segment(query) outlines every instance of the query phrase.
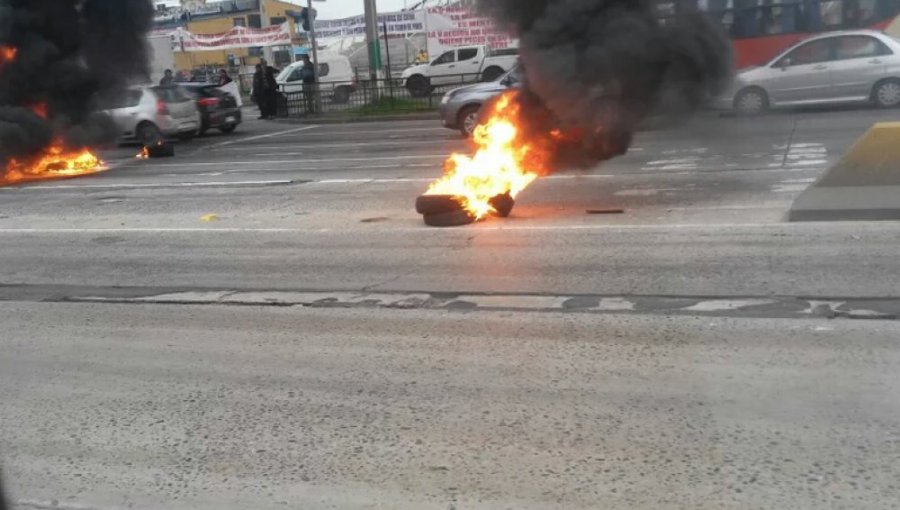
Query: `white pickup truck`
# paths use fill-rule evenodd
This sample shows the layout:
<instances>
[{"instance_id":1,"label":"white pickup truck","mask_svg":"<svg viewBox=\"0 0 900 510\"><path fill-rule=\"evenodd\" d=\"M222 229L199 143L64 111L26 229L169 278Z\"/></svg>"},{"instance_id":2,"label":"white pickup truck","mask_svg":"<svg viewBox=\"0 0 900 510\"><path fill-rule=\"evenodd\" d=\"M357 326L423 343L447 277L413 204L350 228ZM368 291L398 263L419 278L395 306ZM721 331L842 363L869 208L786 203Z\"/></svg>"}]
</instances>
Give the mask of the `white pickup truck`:
<instances>
[{"instance_id":1,"label":"white pickup truck","mask_svg":"<svg viewBox=\"0 0 900 510\"><path fill-rule=\"evenodd\" d=\"M495 80L513 68L518 60L518 49L513 48L500 50L492 50L485 46L472 46L452 49L443 53L428 64L417 65L404 70L402 78L406 87L413 97L423 97L431 93L436 86L457 83L461 84L478 80L487 82Z\"/></svg>"}]
</instances>

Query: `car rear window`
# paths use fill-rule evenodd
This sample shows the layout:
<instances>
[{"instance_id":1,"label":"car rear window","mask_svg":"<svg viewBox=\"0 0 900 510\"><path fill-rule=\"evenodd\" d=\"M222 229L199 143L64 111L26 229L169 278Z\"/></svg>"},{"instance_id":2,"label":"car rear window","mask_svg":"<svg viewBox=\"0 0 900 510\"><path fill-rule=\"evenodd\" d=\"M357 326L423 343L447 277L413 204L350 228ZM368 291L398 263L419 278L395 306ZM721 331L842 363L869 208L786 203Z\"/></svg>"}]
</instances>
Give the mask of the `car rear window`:
<instances>
[{"instance_id":1,"label":"car rear window","mask_svg":"<svg viewBox=\"0 0 900 510\"><path fill-rule=\"evenodd\" d=\"M108 98L102 102L104 109L114 109L129 108L137 106L139 104L143 94L142 90L134 89L126 91L120 95L115 96L117 97Z\"/></svg>"},{"instance_id":2,"label":"car rear window","mask_svg":"<svg viewBox=\"0 0 900 510\"><path fill-rule=\"evenodd\" d=\"M153 90L158 97L165 102L170 103L178 103L192 100L191 94L181 87L154 87Z\"/></svg>"}]
</instances>

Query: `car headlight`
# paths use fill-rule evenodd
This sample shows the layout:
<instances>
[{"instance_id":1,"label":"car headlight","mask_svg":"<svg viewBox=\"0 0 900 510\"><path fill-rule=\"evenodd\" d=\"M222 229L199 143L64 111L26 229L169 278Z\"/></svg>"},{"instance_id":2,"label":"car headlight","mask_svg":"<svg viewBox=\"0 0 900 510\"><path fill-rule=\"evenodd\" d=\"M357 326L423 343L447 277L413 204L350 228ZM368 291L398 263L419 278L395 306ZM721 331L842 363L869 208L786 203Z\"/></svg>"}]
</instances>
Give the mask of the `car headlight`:
<instances>
[{"instance_id":1,"label":"car headlight","mask_svg":"<svg viewBox=\"0 0 900 510\"><path fill-rule=\"evenodd\" d=\"M453 96L453 94L449 93L448 93L444 95L441 101L441 104L444 105L448 103L449 103Z\"/></svg>"}]
</instances>

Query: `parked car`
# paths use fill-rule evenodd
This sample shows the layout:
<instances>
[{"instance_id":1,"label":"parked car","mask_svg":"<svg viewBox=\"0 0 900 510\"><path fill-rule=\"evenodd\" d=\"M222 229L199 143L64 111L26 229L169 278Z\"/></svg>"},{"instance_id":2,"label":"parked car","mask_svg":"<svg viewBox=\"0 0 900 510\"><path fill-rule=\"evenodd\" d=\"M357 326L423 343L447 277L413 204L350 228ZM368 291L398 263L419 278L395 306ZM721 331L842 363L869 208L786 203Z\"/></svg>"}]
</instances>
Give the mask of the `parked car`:
<instances>
[{"instance_id":1,"label":"parked car","mask_svg":"<svg viewBox=\"0 0 900 510\"><path fill-rule=\"evenodd\" d=\"M880 32L867 30L824 33L805 40L791 47L763 66L745 69L738 72L730 89L715 100L716 107L746 115L755 115L772 108L839 103L873 103L884 108L900 106L900 41Z\"/></svg>"},{"instance_id":2,"label":"parked car","mask_svg":"<svg viewBox=\"0 0 900 510\"><path fill-rule=\"evenodd\" d=\"M144 86L130 89L106 111L113 118L118 128L121 141L136 140L148 146L153 145L159 141L168 138L187 140L196 135L201 125L200 113L191 95L181 86Z\"/></svg>"},{"instance_id":3,"label":"parked car","mask_svg":"<svg viewBox=\"0 0 900 510\"><path fill-rule=\"evenodd\" d=\"M319 79L321 93L324 100L330 99L333 103L343 104L348 102L351 94L357 90L356 77L348 57L342 55L326 52L318 55ZM302 68L304 63L300 61L287 66L277 75L276 80L282 92L287 93L302 92L303 88L302 75Z\"/></svg>"},{"instance_id":4,"label":"parked car","mask_svg":"<svg viewBox=\"0 0 900 510\"><path fill-rule=\"evenodd\" d=\"M492 50L485 46L459 47L445 52L428 64L417 65L404 70L401 76L407 89L413 97L424 97L431 93L435 86L451 84L455 81L463 80L466 75L470 75L474 81L479 79L484 82L493 82L513 68L518 60L518 49Z\"/></svg>"},{"instance_id":5,"label":"parked car","mask_svg":"<svg viewBox=\"0 0 900 510\"><path fill-rule=\"evenodd\" d=\"M242 114L236 98L231 94L221 89L218 85L205 83L201 84L187 83L182 85L194 98L201 115L201 123L198 134L203 134L210 129L217 129L224 133L232 133L242 121Z\"/></svg>"},{"instance_id":6,"label":"parked car","mask_svg":"<svg viewBox=\"0 0 900 510\"><path fill-rule=\"evenodd\" d=\"M479 113L483 105L492 98L511 88L521 86L520 68L516 65L511 71L503 75L494 81L485 83L480 83L452 90L445 94L441 102L440 115L444 127L451 129L459 129L463 136L470 137L479 121Z\"/></svg>"}]
</instances>

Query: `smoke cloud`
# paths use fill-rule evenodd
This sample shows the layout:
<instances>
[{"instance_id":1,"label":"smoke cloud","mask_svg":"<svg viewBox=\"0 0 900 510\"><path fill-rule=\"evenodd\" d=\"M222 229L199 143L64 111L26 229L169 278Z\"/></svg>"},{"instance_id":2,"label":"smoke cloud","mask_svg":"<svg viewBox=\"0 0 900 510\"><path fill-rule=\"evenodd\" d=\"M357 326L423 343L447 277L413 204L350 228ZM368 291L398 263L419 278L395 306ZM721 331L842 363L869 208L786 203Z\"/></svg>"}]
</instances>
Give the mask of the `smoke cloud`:
<instances>
[{"instance_id":1,"label":"smoke cloud","mask_svg":"<svg viewBox=\"0 0 900 510\"><path fill-rule=\"evenodd\" d=\"M104 145L115 140L117 131L108 116L96 113L102 101L115 98L131 82L148 79L148 50L145 37L152 25L153 7L151 0L0 0L0 48L15 48L15 58L0 61L0 173L10 158L29 158L37 155L55 139L61 139L68 148ZM39 109L46 104L45 115Z\"/></svg>"},{"instance_id":2,"label":"smoke cloud","mask_svg":"<svg viewBox=\"0 0 900 510\"><path fill-rule=\"evenodd\" d=\"M565 165L585 166L625 153L640 123L651 114L676 118L695 111L727 84L731 74L731 45L723 30L699 11L688 12L662 23L656 18L647 0L478 0L479 9L520 38L520 54L526 77L526 87L519 99L534 119L554 119L562 131L571 134L558 152Z\"/></svg>"}]
</instances>

